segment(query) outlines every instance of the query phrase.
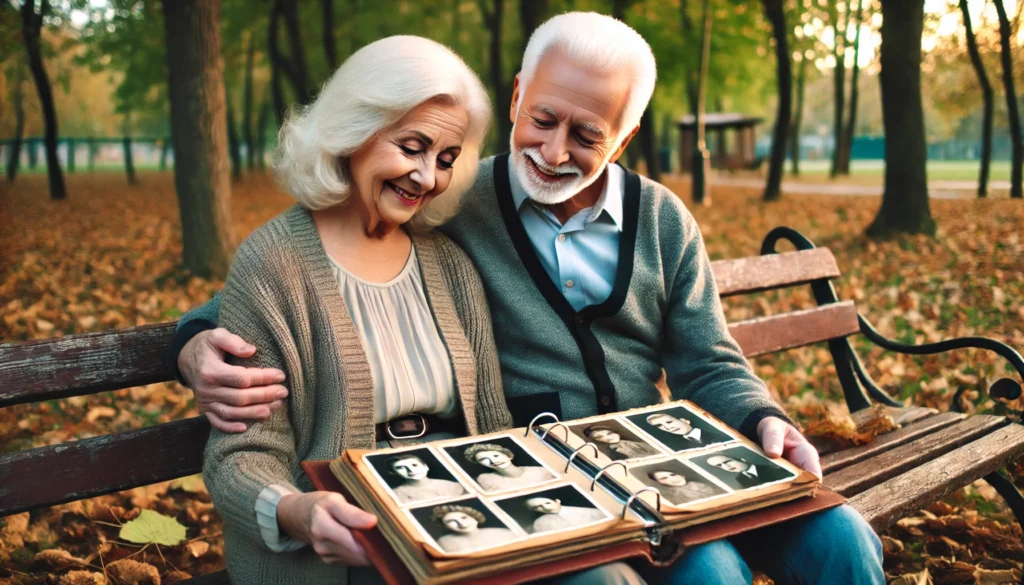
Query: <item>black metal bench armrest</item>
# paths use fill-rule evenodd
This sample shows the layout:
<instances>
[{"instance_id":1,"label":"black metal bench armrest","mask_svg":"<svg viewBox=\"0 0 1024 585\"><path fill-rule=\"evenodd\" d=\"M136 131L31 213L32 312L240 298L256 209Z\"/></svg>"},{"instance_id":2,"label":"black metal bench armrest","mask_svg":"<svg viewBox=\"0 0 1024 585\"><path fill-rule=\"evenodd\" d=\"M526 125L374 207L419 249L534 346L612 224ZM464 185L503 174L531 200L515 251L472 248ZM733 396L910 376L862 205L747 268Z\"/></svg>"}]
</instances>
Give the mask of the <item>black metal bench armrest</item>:
<instances>
[{"instance_id":1,"label":"black metal bench armrest","mask_svg":"<svg viewBox=\"0 0 1024 585\"><path fill-rule=\"evenodd\" d=\"M964 337L917 345L901 343L887 338L878 332L863 315L858 314L861 333L872 342L886 350L909 355L931 355L959 349L974 348L992 351L1007 360L1023 380L1024 378L1024 357L1010 346L997 340L978 336ZM990 396L998 399L1013 400L1019 398L1022 394L1021 384L1011 378L1003 377L995 381L988 390ZM952 410L961 411L960 399L966 388L960 388L954 396Z\"/></svg>"}]
</instances>

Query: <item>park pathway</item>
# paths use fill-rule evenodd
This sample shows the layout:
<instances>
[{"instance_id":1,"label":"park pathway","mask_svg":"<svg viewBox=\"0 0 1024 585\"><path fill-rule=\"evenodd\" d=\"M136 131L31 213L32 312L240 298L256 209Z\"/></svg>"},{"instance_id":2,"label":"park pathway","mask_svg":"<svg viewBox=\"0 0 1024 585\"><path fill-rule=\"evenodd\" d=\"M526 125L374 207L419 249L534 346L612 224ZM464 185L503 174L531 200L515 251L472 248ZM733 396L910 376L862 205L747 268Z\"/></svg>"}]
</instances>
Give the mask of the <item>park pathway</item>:
<instances>
[{"instance_id":1,"label":"park pathway","mask_svg":"<svg viewBox=\"0 0 1024 585\"><path fill-rule=\"evenodd\" d=\"M817 183L786 181L782 183L782 193L822 195L857 196L881 196L883 189L880 176L878 185L863 185L823 182ZM977 182L973 181L953 180L929 180L929 193L931 199L968 199L976 197ZM763 188L766 179L754 176L738 176L718 175L711 180L710 184L746 188ZM1009 192L1010 185L1008 181L990 181L990 192L997 195L1001 192ZM679 177L685 180L689 178Z\"/></svg>"}]
</instances>

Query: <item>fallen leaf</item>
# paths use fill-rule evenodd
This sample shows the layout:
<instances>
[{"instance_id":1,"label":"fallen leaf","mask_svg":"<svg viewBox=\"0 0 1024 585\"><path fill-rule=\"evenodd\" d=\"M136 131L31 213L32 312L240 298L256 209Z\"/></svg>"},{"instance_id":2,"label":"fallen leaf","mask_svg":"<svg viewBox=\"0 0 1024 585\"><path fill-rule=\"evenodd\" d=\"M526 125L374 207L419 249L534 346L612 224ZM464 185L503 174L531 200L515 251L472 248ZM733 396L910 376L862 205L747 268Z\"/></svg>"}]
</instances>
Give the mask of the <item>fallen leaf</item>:
<instances>
[{"instance_id":1,"label":"fallen leaf","mask_svg":"<svg viewBox=\"0 0 1024 585\"><path fill-rule=\"evenodd\" d=\"M177 489L192 493L207 493L207 490L202 478L202 473L184 477L172 481L169 485L169 489Z\"/></svg>"},{"instance_id":2,"label":"fallen leaf","mask_svg":"<svg viewBox=\"0 0 1024 585\"><path fill-rule=\"evenodd\" d=\"M112 580L120 585L161 585L161 581L160 574L157 568L150 564L128 559L122 559L106 565L105 569Z\"/></svg>"},{"instance_id":3,"label":"fallen leaf","mask_svg":"<svg viewBox=\"0 0 1024 585\"><path fill-rule=\"evenodd\" d=\"M66 550L56 548L40 551L34 556L32 564L38 567L44 567L53 570L63 570L74 567L81 567L87 565L85 561L74 556Z\"/></svg>"},{"instance_id":4,"label":"fallen leaf","mask_svg":"<svg viewBox=\"0 0 1024 585\"><path fill-rule=\"evenodd\" d=\"M1013 569L1001 570L987 570L979 567L974 571L975 585L993 585L1018 584L1021 580L1021 572Z\"/></svg>"},{"instance_id":5,"label":"fallen leaf","mask_svg":"<svg viewBox=\"0 0 1024 585\"><path fill-rule=\"evenodd\" d=\"M57 581L58 585L107 585L107 580L103 573L81 570L77 570L68 572Z\"/></svg>"},{"instance_id":6,"label":"fallen leaf","mask_svg":"<svg viewBox=\"0 0 1024 585\"><path fill-rule=\"evenodd\" d=\"M86 416L86 420L91 423L95 423L101 419L110 419L116 416L117 410L108 406L96 406L89 410Z\"/></svg>"},{"instance_id":7,"label":"fallen leaf","mask_svg":"<svg viewBox=\"0 0 1024 585\"><path fill-rule=\"evenodd\" d=\"M119 532L119 538L132 543L143 544L154 543L169 546L176 546L185 540L187 529L175 519L151 510L143 510L138 517L122 526Z\"/></svg>"},{"instance_id":8,"label":"fallen leaf","mask_svg":"<svg viewBox=\"0 0 1024 585\"><path fill-rule=\"evenodd\" d=\"M933 581L927 568L917 573L908 573L897 577L889 582L888 585L933 585Z\"/></svg>"},{"instance_id":9,"label":"fallen leaf","mask_svg":"<svg viewBox=\"0 0 1024 585\"><path fill-rule=\"evenodd\" d=\"M209 551L210 547L209 543L205 541L200 540L189 542L186 546L192 556L196 558L202 557L204 555Z\"/></svg>"}]
</instances>

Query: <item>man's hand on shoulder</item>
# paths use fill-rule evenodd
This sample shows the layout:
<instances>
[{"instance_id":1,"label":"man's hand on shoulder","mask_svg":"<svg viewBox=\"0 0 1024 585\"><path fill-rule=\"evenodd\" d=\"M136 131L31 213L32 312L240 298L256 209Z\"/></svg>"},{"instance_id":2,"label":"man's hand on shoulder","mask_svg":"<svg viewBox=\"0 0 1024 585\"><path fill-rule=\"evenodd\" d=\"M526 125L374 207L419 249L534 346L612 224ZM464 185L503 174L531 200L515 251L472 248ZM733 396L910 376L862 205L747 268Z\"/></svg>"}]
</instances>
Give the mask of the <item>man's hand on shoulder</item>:
<instances>
[{"instance_id":1,"label":"man's hand on shoulder","mask_svg":"<svg viewBox=\"0 0 1024 585\"><path fill-rule=\"evenodd\" d=\"M762 448L769 457L774 458L783 457L795 465L822 478L822 472L817 451L797 429L782 419L771 416L760 421L757 428L757 432L761 442Z\"/></svg>"},{"instance_id":2,"label":"man's hand on shoulder","mask_svg":"<svg viewBox=\"0 0 1024 585\"><path fill-rule=\"evenodd\" d=\"M281 370L269 368L248 368L226 364L225 359L227 353L244 359L254 355L256 348L222 327L197 334L182 348L177 361L179 370L194 392L198 406L215 428L228 433L237 433L246 431L245 420L262 420L268 418L273 411L281 407L289 391L281 384L286 377Z\"/></svg>"}]
</instances>

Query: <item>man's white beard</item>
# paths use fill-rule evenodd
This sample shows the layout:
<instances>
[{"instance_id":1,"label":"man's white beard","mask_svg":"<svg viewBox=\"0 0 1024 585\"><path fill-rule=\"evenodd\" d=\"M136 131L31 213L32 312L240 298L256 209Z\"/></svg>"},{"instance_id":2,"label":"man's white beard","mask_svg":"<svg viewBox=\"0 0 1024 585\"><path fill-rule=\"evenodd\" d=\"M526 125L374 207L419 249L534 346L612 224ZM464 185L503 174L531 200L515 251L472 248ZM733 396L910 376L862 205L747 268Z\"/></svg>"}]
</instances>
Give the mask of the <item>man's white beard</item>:
<instances>
[{"instance_id":1,"label":"man's white beard","mask_svg":"<svg viewBox=\"0 0 1024 585\"><path fill-rule=\"evenodd\" d=\"M583 172L575 163L569 162L553 167L547 164L538 148L531 147L516 149L514 142L514 126L510 138L510 149L517 179L529 198L534 201L543 205L553 205L565 202L594 183L601 176L607 165L607 159L603 162L599 170L589 178L584 178ZM530 168L531 162L548 174L567 175L573 178L562 179L552 185L535 176L536 170Z\"/></svg>"}]
</instances>

